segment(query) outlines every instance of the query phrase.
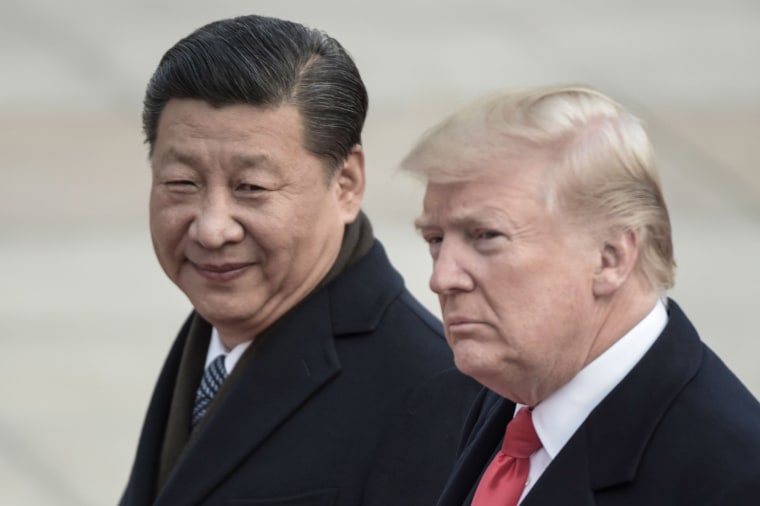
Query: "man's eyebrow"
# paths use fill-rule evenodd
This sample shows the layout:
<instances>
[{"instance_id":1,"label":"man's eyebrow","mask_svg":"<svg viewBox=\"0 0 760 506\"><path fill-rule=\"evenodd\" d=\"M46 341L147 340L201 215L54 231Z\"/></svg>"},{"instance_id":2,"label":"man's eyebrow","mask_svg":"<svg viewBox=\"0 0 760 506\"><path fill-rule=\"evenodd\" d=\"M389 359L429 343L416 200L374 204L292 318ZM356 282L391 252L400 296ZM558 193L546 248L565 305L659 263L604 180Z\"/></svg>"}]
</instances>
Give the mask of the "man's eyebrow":
<instances>
[{"instance_id":1,"label":"man's eyebrow","mask_svg":"<svg viewBox=\"0 0 760 506\"><path fill-rule=\"evenodd\" d=\"M460 213L448 217L446 221L458 225L470 225L479 221L476 215ZM414 220L415 229L432 228L437 226L431 217L423 215Z\"/></svg>"},{"instance_id":2,"label":"man's eyebrow","mask_svg":"<svg viewBox=\"0 0 760 506\"><path fill-rule=\"evenodd\" d=\"M266 154L244 154L242 155L234 155L231 160L234 167L239 168L271 168L271 160ZM172 147L161 157L163 162L175 162L193 168L197 168L203 164L202 157L192 153L177 150L176 148Z\"/></svg>"},{"instance_id":3,"label":"man's eyebrow","mask_svg":"<svg viewBox=\"0 0 760 506\"><path fill-rule=\"evenodd\" d=\"M429 218L423 215L419 217L414 220L414 226L416 230L419 230L424 228L428 228L431 226L431 222Z\"/></svg>"},{"instance_id":4,"label":"man's eyebrow","mask_svg":"<svg viewBox=\"0 0 760 506\"><path fill-rule=\"evenodd\" d=\"M192 168L196 168L200 163L200 158L197 156L190 153L179 151L172 146L166 153L161 156L161 161L165 163L168 162L177 162Z\"/></svg>"},{"instance_id":5,"label":"man's eyebrow","mask_svg":"<svg viewBox=\"0 0 760 506\"><path fill-rule=\"evenodd\" d=\"M264 154L242 154L232 156L232 164L237 168L242 168L265 167L271 165L271 161L269 157Z\"/></svg>"}]
</instances>

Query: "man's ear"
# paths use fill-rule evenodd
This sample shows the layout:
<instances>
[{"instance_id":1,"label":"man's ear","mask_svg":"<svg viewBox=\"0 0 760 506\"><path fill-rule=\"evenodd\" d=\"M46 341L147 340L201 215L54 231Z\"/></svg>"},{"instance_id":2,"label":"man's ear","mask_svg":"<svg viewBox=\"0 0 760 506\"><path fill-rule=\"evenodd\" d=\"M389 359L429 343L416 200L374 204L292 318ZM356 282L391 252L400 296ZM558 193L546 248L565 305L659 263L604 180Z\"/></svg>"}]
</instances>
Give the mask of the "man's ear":
<instances>
[{"instance_id":1,"label":"man's ear","mask_svg":"<svg viewBox=\"0 0 760 506\"><path fill-rule=\"evenodd\" d=\"M360 210L365 188L365 163L363 149L360 144L355 144L342 164L337 170L334 176L335 191L337 192L337 199L343 220L345 224L353 222Z\"/></svg>"},{"instance_id":2,"label":"man's ear","mask_svg":"<svg viewBox=\"0 0 760 506\"><path fill-rule=\"evenodd\" d=\"M599 261L594 275L593 284L594 295L601 297L611 295L621 287L629 279L636 268L639 254L640 242L640 233L636 230L627 230L618 233L605 241L599 251Z\"/></svg>"}]
</instances>

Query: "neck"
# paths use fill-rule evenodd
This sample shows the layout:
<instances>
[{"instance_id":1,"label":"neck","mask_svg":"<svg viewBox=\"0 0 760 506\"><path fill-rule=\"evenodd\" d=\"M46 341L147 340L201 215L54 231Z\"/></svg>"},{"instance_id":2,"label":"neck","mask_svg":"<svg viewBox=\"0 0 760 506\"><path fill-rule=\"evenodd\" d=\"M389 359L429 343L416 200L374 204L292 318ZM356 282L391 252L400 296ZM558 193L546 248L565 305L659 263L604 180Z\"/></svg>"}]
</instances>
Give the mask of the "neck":
<instances>
[{"instance_id":1,"label":"neck","mask_svg":"<svg viewBox=\"0 0 760 506\"><path fill-rule=\"evenodd\" d=\"M606 351L645 318L654 307L659 297L659 293L655 289L639 290L637 285L623 287L610 297L597 300L594 321L589 327L589 334L595 336L585 351L580 351L577 362L564 376L551 378L545 382L532 380L529 384L522 385L520 389L504 392L494 389L504 396L527 406L534 407L569 381L580 371Z\"/></svg>"},{"instance_id":2,"label":"neck","mask_svg":"<svg viewBox=\"0 0 760 506\"><path fill-rule=\"evenodd\" d=\"M649 287L643 287L637 283L633 283L624 286L608 300L600 300L597 312L595 330L595 338L587 356L584 366L591 362L604 352L625 335L651 312L657 302L659 295L657 291Z\"/></svg>"}]
</instances>

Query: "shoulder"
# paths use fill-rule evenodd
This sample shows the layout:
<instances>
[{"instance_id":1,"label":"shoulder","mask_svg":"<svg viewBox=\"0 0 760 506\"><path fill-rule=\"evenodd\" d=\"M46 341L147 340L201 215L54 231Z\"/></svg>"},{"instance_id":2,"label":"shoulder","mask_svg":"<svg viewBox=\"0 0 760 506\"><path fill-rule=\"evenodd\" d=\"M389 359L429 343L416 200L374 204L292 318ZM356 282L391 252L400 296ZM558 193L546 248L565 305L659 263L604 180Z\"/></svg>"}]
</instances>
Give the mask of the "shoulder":
<instances>
[{"instance_id":1,"label":"shoulder","mask_svg":"<svg viewBox=\"0 0 760 506\"><path fill-rule=\"evenodd\" d=\"M669 412L670 416L677 420L688 420L688 425L695 430L705 430L708 440L712 439L709 434L720 435L720 439L728 438L728 441L742 437L746 443L760 445L760 403L723 361L704 343L683 312L674 302L670 301L671 322L683 328L672 337L678 346L667 356L662 357L672 359L671 369L686 356L692 355L697 365L693 374L678 393ZM760 447L756 446L758 457L760 459Z\"/></svg>"},{"instance_id":2,"label":"shoulder","mask_svg":"<svg viewBox=\"0 0 760 506\"><path fill-rule=\"evenodd\" d=\"M693 488L696 497L704 498L734 494L744 495L743 490L753 490L756 494L760 488L760 403L713 351L702 341L680 308L671 304L671 325L679 330L668 337L674 343L670 353L659 356L659 372L650 371L654 378L666 377L669 371L678 368L680 363L686 360L697 365L667 407L652 434L649 448L644 456L644 466L656 476L666 475L671 483ZM744 502L719 501L718 504L748 504ZM666 388L667 381L660 388Z\"/></svg>"},{"instance_id":3,"label":"shoulder","mask_svg":"<svg viewBox=\"0 0 760 506\"><path fill-rule=\"evenodd\" d=\"M715 451L720 454L735 453L743 462L754 461L760 470L760 403L745 386L710 348L705 345L701 365L697 373L684 388L674 403L669 413L674 420L685 427L682 430L700 440L703 445L715 445Z\"/></svg>"},{"instance_id":4,"label":"shoulder","mask_svg":"<svg viewBox=\"0 0 760 506\"><path fill-rule=\"evenodd\" d=\"M411 331L416 334L423 334L434 340L437 345L443 345L448 348L446 342L442 324L439 319L426 308L408 291L404 289L388 308L388 310L384 318L387 324L403 329Z\"/></svg>"},{"instance_id":5,"label":"shoulder","mask_svg":"<svg viewBox=\"0 0 760 506\"><path fill-rule=\"evenodd\" d=\"M674 505L677 498L689 497L692 504L711 504L754 505L760 495L760 404L725 367L710 363L717 358L707 349L702 368L674 401L658 424L643 456L640 483L655 482L661 484L660 490L664 497L672 497Z\"/></svg>"},{"instance_id":6,"label":"shoulder","mask_svg":"<svg viewBox=\"0 0 760 506\"><path fill-rule=\"evenodd\" d=\"M415 360L417 369L431 366L438 371L442 366L453 367L453 358L446 342L440 321L409 292L402 277L392 265L380 243L376 242L372 249L363 257L334 280L329 287L331 319L336 338L362 338L366 345L377 347L396 354L403 364L404 356Z\"/></svg>"},{"instance_id":7,"label":"shoulder","mask_svg":"<svg viewBox=\"0 0 760 506\"><path fill-rule=\"evenodd\" d=\"M452 353L445 338L442 325L438 319L418 302L405 288L386 308L373 332L375 344L382 347L393 356L398 370L416 371L429 377L430 383L443 383L460 379L464 377L455 367Z\"/></svg>"}]
</instances>

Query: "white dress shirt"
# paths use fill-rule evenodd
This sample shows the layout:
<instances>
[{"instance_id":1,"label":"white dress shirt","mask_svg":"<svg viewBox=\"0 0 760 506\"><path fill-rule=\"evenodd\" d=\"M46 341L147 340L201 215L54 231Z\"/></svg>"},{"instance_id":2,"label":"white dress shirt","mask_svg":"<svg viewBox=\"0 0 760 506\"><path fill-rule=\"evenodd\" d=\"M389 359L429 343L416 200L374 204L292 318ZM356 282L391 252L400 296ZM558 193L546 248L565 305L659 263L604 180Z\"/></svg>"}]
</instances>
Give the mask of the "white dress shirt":
<instances>
[{"instance_id":1,"label":"white dress shirt","mask_svg":"<svg viewBox=\"0 0 760 506\"><path fill-rule=\"evenodd\" d=\"M252 340L241 343L237 345L232 349L228 350L221 340L218 333L217 329L213 327L204 368L207 367L214 359L220 355L225 355L224 365L228 376L232 373L232 371L238 362L243 353L250 345L253 341Z\"/></svg>"},{"instance_id":2,"label":"white dress shirt","mask_svg":"<svg viewBox=\"0 0 760 506\"><path fill-rule=\"evenodd\" d=\"M569 382L541 402L533 409L532 418L537 433L542 443L543 447L531 456L529 476L520 501L524 498L541 475L593 410L607 395L633 368L650 348L666 326L668 318L664 303L659 299L655 306L646 317L613 345L585 367ZM525 406L518 404L515 412Z\"/></svg>"}]
</instances>

